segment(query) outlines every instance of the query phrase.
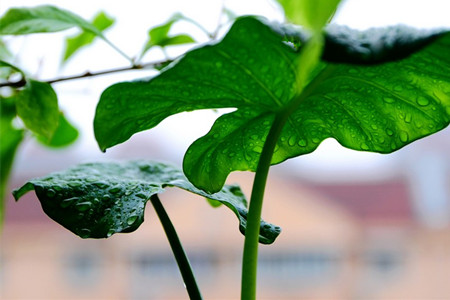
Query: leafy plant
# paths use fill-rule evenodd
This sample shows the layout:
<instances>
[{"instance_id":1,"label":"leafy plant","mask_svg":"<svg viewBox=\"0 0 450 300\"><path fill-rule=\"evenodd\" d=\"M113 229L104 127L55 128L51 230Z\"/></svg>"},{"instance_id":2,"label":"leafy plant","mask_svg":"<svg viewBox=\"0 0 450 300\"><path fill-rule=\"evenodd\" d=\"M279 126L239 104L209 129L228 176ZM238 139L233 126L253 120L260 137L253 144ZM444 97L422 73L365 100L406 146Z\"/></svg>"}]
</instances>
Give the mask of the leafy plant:
<instances>
[{"instance_id":1,"label":"leafy plant","mask_svg":"<svg viewBox=\"0 0 450 300\"><path fill-rule=\"evenodd\" d=\"M167 186L175 186L224 204L236 214L245 237L241 299L255 299L258 242L272 243L281 231L279 227L260 221L265 185L270 166L315 150L324 139L332 137L344 146L355 150L390 153L416 140L445 128L450 123L450 59L447 54L450 48L450 31L423 31L401 26L369 30L362 32L339 26L324 27L335 11L339 1L305 1L280 1L290 20L301 23L304 27L270 23L263 18L250 16L238 18L221 41L194 49L168 65L171 60L150 65L156 68L165 66L158 75L150 79L114 84L103 92L96 110L94 129L96 140L103 151L127 140L135 133L155 127L166 118L181 112L205 109L231 108L236 109L218 118L208 133L193 143L185 153L182 172L167 164L139 161L124 163L91 163L30 181L13 193L17 199L30 190L35 191L46 213L57 222L82 237L107 237L114 233L133 231L142 223L144 204L150 200L163 220L164 214L157 195ZM50 140L57 130L59 111L50 85L29 78L16 67L4 62L1 66L20 73L23 79L8 86L25 86L14 98L2 100L2 104L16 103L5 116L11 141L2 153L2 160L10 162L21 138L21 131L12 127L11 121L16 111L27 128ZM9 34L56 31L75 26L112 44L91 24L69 12L46 6L28 9L11 9L0 21L0 33ZM151 29L140 58L153 46L163 47L195 41L187 35L168 35L174 22L186 19L177 15L164 24ZM235 170L256 171L248 211L245 198L237 186L224 186L227 176ZM191 297L196 299L201 297L183 251L174 232L167 237L175 246L174 251ZM35 117L38 111L50 115L45 121ZM143 67L132 61L130 69ZM163 227L172 228L166 218Z\"/></svg>"}]
</instances>

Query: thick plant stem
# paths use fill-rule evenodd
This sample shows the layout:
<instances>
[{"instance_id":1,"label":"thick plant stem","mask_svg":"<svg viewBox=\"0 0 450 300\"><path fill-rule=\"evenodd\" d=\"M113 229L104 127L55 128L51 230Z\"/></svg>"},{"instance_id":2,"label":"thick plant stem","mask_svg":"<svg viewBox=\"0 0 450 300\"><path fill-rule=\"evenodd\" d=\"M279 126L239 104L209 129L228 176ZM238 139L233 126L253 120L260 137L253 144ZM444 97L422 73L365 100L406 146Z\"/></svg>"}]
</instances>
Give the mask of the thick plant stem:
<instances>
[{"instance_id":1,"label":"thick plant stem","mask_svg":"<svg viewBox=\"0 0 450 300\"><path fill-rule=\"evenodd\" d=\"M268 135L262 151L255 175L252 190L246 228L242 267L241 300L256 300L257 274L258 252L258 247L260 227L260 222L262 210L264 193L269 170L274 150L284 124L286 119L284 114L281 114L276 117Z\"/></svg>"},{"instance_id":2,"label":"thick plant stem","mask_svg":"<svg viewBox=\"0 0 450 300\"><path fill-rule=\"evenodd\" d=\"M167 237L172 250L180 271L188 293L190 298L190 299L201 300L202 298L201 294L195 279L193 272L186 254L179 239L175 229L166 212L158 196L157 195L153 195L150 200L161 222Z\"/></svg>"},{"instance_id":3,"label":"thick plant stem","mask_svg":"<svg viewBox=\"0 0 450 300\"><path fill-rule=\"evenodd\" d=\"M263 200L267 177L275 147L277 143L283 128L289 116L308 95L335 70L336 66L330 65L321 71L319 75L305 87L303 91L296 97L292 103L283 110L277 113L274 121L266 139L257 167L253 184L247 221L247 226L245 236L242 270L241 293L241 300L256 300L257 273L258 247L258 243Z\"/></svg>"}]
</instances>

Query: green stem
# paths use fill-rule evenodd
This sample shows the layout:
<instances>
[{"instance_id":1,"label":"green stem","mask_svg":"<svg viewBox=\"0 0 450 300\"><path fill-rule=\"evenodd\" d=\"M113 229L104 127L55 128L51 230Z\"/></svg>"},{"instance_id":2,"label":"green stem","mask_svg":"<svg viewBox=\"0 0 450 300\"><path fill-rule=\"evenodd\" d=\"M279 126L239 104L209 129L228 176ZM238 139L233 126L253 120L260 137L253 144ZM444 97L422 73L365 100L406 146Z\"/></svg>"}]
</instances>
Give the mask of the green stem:
<instances>
[{"instance_id":1,"label":"green stem","mask_svg":"<svg viewBox=\"0 0 450 300\"><path fill-rule=\"evenodd\" d=\"M323 81L327 79L330 73L334 72L337 66L333 65L329 65L320 72L304 89L284 110L278 112L270 130L263 148L257 167L253 184L247 221L247 226L245 236L242 270L241 295L241 300L256 300L257 272L258 248L258 243L261 217L264 193L268 174L274 150L282 130L290 115L295 111L302 101L310 95Z\"/></svg>"},{"instance_id":2,"label":"green stem","mask_svg":"<svg viewBox=\"0 0 450 300\"><path fill-rule=\"evenodd\" d=\"M285 113L277 115L266 139L258 164L253 184L248 215L244 246L242 269L241 296L241 300L252 300L256 299L257 274L258 248L261 215L262 210L265 187L274 150L282 129L286 121Z\"/></svg>"},{"instance_id":3,"label":"green stem","mask_svg":"<svg viewBox=\"0 0 450 300\"><path fill-rule=\"evenodd\" d=\"M127 59L127 60L131 62L131 64L134 64L134 60L127 55L120 49L110 41L108 39L104 38L102 39L109 45L122 56Z\"/></svg>"},{"instance_id":4,"label":"green stem","mask_svg":"<svg viewBox=\"0 0 450 300\"><path fill-rule=\"evenodd\" d=\"M190 299L201 300L202 298L200 291L197 284L190 264L186 254L179 239L175 229L160 200L157 195L153 195L150 200L161 222L167 237L172 250L180 271L188 293L190 298Z\"/></svg>"}]
</instances>

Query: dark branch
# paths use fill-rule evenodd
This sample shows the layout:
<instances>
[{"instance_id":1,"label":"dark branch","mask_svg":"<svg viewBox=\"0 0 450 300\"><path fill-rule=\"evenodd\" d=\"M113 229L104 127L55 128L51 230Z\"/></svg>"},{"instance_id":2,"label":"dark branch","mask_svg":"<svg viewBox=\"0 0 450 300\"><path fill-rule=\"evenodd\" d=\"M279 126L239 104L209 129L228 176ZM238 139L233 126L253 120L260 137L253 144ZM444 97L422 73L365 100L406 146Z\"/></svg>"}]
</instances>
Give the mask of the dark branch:
<instances>
[{"instance_id":1,"label":"dark branch","mask_svg":"<svg viewBox=\"0 0 450 300\"><path fill-rule=\"evenodd\" d=\"M127 67L116 68L95 72L90 72L88 71L83 74L57 78L43 81L44 82L51 84L59 82L79 79L115 73L133 70L137 70L141 69L152 68L159 69L173 61L171 60L165 60L161 61L142 64L138 64ZM22 78L18 81L12 82L8 82L0 83L0 87L9 87L18 88L26 86L26 78Z\"/></svg>"}]
</instances>

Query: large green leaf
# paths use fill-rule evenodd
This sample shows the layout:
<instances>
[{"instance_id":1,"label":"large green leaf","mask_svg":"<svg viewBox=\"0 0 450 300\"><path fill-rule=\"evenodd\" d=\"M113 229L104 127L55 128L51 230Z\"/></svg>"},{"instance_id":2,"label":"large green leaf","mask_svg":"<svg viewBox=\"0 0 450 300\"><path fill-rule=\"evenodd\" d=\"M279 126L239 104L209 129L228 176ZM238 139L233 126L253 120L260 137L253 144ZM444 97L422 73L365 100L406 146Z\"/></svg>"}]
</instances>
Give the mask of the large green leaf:
<instances>
[{"instance_id":1,"label":"large green leaf","mask_svg":"<svg viewBox=\"0 0 450 300\"><path fill-rule=\"evenodd\" d=\"M209 194L194 187L185 177L181 171L167 164L145 161L133 161L124 163L93 163L79 165L66 171L51 174L43 178L31 180L19 189L12 193L17 200L26 193L34 189L46 214L51 218L74 233L84 238L104 238L119 232L130 232L136 230L144 220L144 206L151 196L164 191L165 187L177 187L210 199L218 201L231 209L239 219L241 232L245 232L247 213L247 202L243 194L238 186L226 186L220 191L214 194ZM280 228L271 224L261 221L260 243L271 244L280 233Z\"/></svg>"},{"instance_id":2,"label":"large green leaf","mask_svg":"<svg viewBox=\"0 0 450 300\"><path fill-rule=\"evenodd\" d=\"M78 27L83 30L87 31L99 36L103 37L102 33L93 25L87 21L72 12L49 5L43 5L34 7L10 8L0 20L0 34L5 35L21 35L33 33L55 32L65 30L74 27Z\"/></svg>"},{"instance_id":3,"label":"large green leaf","mask_svg":"<svg viewBox=\"0 0 450 300\"><path fill-rule=\"evenodd\" d=\"M22 119L27 128L37 134L42 136L47 139L50 140L58 127L59 119L59 112L57 96L50 84L30 79L28 79L25 87L16 97L16 107L18 116Z\"/></svg>"},{"instance_id":4,"label":"large green leaf","mask_svg":"<svg viewBox=\"0 0 450 300\"><path fill-rule=\"evenodd\" d=\"M216 45L208 45L187 53L184 57L152 79L115 84L104 91L98 104L94 124L96 138L102 150L125 141L135 133L155 126L168 116L185 111L210 108L238 108L233 112L223 115L214 124L210 132L191 145L184 158L184 173L194 185L210 192L219 191L231 170L255 170L265 141L275 118L285 122L272 159L273 165L289 158L314 151L323 139L332 137L350 149L388 153L396 150L417 139L433 133L448 126L450 118L450 55L450 33L426 33L419 31L389 28L379 31L376 38L367 39L367 34L354 32L342 27L331 30L324 51L323 59L309 75L306 88L298 87L298 62L302 62L302 49L309 44L304 35L293 32L291 28L268 25L252 17L238 19L224 39Z\"/></svg>"},{"instance_id":5,"label":"large green leaf","mask_svg":"<svg viewBox=\"0 0 450 300\"><path fill-rule=\"evenodd\" d=\"M66 39L66 49L64 54L63 61L67 61L75 52L84 47L92 43L95 39L96 35L88 31L84 31L79 34L75 36ZM92 24L96 28L101 32L103 32L107 29L113 25L115 20L107 15L103 12L99 12L93 19Z\"/></svg>"}]
</instances>

